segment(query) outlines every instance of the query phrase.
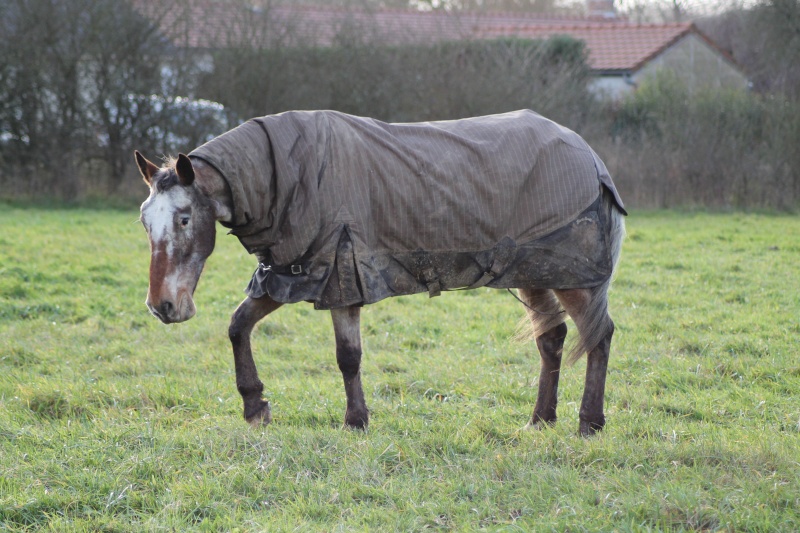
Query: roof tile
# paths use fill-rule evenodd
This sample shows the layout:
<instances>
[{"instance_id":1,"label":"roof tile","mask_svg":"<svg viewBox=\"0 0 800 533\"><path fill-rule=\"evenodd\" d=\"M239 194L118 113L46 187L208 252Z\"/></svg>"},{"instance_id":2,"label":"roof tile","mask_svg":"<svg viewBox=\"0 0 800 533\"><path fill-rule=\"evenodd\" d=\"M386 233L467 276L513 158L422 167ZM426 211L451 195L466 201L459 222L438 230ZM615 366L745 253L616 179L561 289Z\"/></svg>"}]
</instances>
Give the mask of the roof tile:
<instances>
[{"instance_id":1,"label":"roof tile","mask_svg":"<svg viewBox=\"0 0 800 533\"><path fill-rule=\"evenodd\" d=\"M626 23L616 23L599 26L583 25L551 25L492 27L484 28L478 32L479 36L485 38L507 36L512 36L536 39L550 37L556 35L567 35L585 42L589 53L589 64L592 69L603 71L626 70L636 70L653 57L675 42L693 29L693 25L689 23L634 25Z\"/></svg>"}]
</instances>

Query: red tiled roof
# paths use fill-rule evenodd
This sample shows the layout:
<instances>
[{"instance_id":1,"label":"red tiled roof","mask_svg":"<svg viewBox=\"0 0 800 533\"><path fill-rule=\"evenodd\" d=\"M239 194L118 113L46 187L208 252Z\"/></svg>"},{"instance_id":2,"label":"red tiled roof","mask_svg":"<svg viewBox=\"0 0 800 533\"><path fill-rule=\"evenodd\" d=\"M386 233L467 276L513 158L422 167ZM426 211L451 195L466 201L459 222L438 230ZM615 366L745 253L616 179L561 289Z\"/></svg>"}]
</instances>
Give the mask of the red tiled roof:
<instances>
[{"instance_id":1,"label":"red tiled roof","mask_svg":"<svg viewBox=\"0 0 800 533\"><path fill-rule=\"evenodd\" d=\"M692 31L696 31L692 23L655 24L637 25L622 23L601 25L562 25L516 26L483 28L478 33L478 37L487 38L512 36L535 39L546 38L556 35L567 35L585 42L589 55L589 64L592 69L602 71L637 70L654 57Z\"/></svg>"},{"instance_id":2,"label":"red tiled roof","mask_svg":"<svg viewBox=\"0 0 800 533\"><path fill-rule=\"evenodd\" d=\"M318 6L304 6L280 4L268 9L240 9L241 4L215 0L190 0L178 4L178 8L166 10L156 0L131 0L135 9L154 22L175 46L206 49L242 45L267 47L277 43L330 46L348 34L345 30L353 30L361 37L384 44L418 43L454 40L511 37L538 39L564 34L584 41L588 47L590 67L597 71L634 71L692 31L714 46L692 23L636 25L623 20L600 17L586 18L528 13L458 13L388 9L370 11Z\"/></svg>"}]
</instances>

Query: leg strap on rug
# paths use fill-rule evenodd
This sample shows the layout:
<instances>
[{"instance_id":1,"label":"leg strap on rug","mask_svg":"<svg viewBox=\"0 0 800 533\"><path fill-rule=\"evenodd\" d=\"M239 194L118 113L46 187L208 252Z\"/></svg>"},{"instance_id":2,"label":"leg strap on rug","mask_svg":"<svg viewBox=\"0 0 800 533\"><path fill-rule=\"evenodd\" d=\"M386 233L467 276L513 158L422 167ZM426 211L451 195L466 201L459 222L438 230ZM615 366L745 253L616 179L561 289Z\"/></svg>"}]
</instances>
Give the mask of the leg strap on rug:
<instances>
[{"instance_id":1,"label":"leg strap on rug","mask_svg":"<svg viewBox=\"0 0 800 533\"><path fill-rule=\"evenodd\" d=\"M486 285L496 278L502 275L515 257L517 248L515 241L506 235L494 248L492 261L489 267L477 281L465 288L468 289L474 289L482 287Z\"/></svg>"}]
</instances>

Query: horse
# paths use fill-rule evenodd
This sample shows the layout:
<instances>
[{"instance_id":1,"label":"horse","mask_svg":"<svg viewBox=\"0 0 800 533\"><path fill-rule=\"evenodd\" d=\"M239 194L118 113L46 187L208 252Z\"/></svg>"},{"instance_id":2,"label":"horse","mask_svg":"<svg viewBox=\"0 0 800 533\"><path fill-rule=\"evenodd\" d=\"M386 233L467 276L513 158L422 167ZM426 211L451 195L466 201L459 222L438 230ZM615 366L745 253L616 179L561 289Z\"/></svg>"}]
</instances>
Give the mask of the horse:
<instances>
[{"instance_id":1,"label":"horse","mask_svg":"<svg viewBox=\"0 0 800 533\"><path fill-rule=\"evenodd\" d=\"M588 437L605 427L603 405L610 346L615 327L608 312L608 292L624 238L624 207L603 163L577 134L530 111L450 121L396 124L329 111L287 112L254 119L159 167L136 150L136 164L151 193L141 206L141 220L149 238L151 253L146 307L164 324L184 322L195 315L194 293L206 260L214 250L217 222L228 228L259 261L243 300L233 313L228 332L233 351L237 388L242 398L244 419L254 426L268 425L273 419L252 354L250 335L258 322L287 303L308 302L331 313L338 363L346 394L345 428L367 429L370 417L362 386L360 308L387 297L428 291L431 298L446 290L488 287L507 289L522 302L541 361L536 404L526 428L539 428L556 423L559 379L567 331L566 314L577 327L578 339L566 358L568 364L587 354L584 392L579 413L579 434Z\"/></svg>"}]
</instances>

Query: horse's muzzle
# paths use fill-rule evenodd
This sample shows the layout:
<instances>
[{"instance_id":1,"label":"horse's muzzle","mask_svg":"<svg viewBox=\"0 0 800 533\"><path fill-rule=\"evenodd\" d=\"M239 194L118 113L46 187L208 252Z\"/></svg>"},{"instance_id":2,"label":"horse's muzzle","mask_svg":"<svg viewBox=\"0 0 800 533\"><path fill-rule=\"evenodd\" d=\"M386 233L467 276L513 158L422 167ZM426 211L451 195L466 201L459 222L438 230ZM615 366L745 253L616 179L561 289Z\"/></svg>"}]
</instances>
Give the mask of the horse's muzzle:
<instances>
[{"instance_id":1,"label":"horse's muzzle","mask_svg":"<svg viewBox=\"0 0 800 533\"><path fill-rule=\"evenodd\" d=\"M178 305L173 304L173 302L166 300L162 301L159 305L154 305L148 300L146 304L151 313L163 323L168 324L182 322L190 319L195 315L196 309L191 298L184 296L179 299Z\"/></svg>"}]
</instances>

